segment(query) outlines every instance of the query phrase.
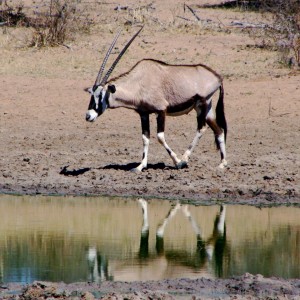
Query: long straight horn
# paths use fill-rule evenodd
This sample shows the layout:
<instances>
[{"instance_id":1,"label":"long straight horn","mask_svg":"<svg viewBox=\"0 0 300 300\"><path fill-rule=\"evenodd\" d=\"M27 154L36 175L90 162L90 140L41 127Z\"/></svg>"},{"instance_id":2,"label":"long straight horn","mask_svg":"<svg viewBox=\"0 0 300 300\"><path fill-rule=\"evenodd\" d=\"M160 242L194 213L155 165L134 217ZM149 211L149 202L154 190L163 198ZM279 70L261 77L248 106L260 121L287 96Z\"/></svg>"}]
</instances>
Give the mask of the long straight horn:
<instances>
[{"instance_id":1,"label":"long straight horn","mask_svg":"<svg viewBox=\"0 0 300 300\"><path fill-rule=\"evenodd\" d=\"M138 35L140 33L144 26L142 26L138 31L129 41L125 46L122 51L121 51L116 59L104 77L101 82L100 85L105 85L109 77L119 61L122 57L126 51L127 49L134 40Z\"/></svg>"},{"instance_id":2,"label":"long straight horn","mask_svg":"<svg viewBox=\"0 0 300 300\"><path fill-rule=\"evenodd\" d=\"M121 30L120 28L119 30L111 44L109 48L103 61L99 71L94 85L96 86L100 84L101 79L103 72L105 68L105 66L112 51L116 43L119 36L120 36Z\"/></svg>"}]
</instances>

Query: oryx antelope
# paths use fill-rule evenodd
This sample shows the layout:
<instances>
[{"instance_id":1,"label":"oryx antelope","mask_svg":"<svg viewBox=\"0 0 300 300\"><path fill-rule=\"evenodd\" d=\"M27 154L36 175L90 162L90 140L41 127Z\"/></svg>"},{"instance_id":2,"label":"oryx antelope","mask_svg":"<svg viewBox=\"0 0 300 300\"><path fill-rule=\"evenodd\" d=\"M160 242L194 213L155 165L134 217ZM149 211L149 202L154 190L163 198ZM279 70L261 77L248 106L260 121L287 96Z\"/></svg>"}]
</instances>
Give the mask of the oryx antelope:
<instances>
[{"instance_id":1,"label":"oryx antelope","mask_svg":"<svg viewBox=\"0 0 300 300\"><path fill-rule=\"evenodd\" d=\"M208 125L213 130L217 147L220 151L221 159L220 168L224 168L227 164L225 143L227 130L227 126L224 111L224 93L222 79L215 71L202 64L192 65L171 65L154 59L144 59L138 62L131 70L112 79L108 79L117 64L127 49L140 32L143 26L127 43L103 78L102 75L109 56L119 36L120 30L115 37L104 59L93 87L89 90L91 98L86 116L87 121L92 122L108 108L115 108L122 107L135 110L140 116L142 129L143 149L143 157L141 163L132 171L141 171L147 167L147 161L150 133L149 115L153 113L157 114L157 139L165 148L178 169L186 167L191 154ZM166 115L175 116L189 113L194 108L197 114L197 131L195 137L181 159L175 153L166 142L164 134ZM216 116L212 107L212 96L219 89L219 97L216 108Z\"/></svg>"}]
</instances>

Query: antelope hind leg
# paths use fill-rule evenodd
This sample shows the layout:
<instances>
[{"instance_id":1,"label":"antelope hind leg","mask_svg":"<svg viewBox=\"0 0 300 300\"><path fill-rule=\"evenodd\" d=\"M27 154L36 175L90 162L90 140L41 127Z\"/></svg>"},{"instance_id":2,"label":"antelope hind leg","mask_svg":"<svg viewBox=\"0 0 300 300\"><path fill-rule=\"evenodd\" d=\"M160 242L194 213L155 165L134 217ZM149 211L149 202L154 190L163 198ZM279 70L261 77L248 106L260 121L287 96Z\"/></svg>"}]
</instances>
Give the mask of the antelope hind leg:
<instances>
[{"instance_id":1,"label":"antelope hind leg","mask_svg":"<svg viewBox=\"0 0 300 300\"><path fill-rule=\"evenodd\" d=\"M224 133L222 129L218 126L215 119L207 118L207 123L213 131L215 135L215 139L217 146L218 149L220 150L221 162L219 165L220 170L221 169L223 169L227 166L226 153L226 149Z\"/></svg>"},{"instance_id":2,"label":"antelope hind leg","mask_svg":"<svg viewBox=\"0 0 300 300\"><path fill-rule=\"evenodd\" d=\"M205 132L207 128L206 123L206 115L208 110L211 110L211 101L210 101L208 106L206 102L197 104L195 108L197 115L197 131L195 136L192 142L184 154L182 158L186 165L188 161L191 154L197 145L204 132Z\"/></svg>"},{"instance_id":3,"label":"antelope hind leg","mask_svg":"<svg viewBox=\"0 0 300 300\"><path fill-rule=\"evenodd\" d=\"M222 135L217 136L217 141L219 149L220 147L221 163L219 164L219 168L224 169L228 164L226 158L226 149L225 144L224 133L220 134Z\"/></svg>"},{"instance_id":4,"label":"antelope hind leg","mask_svg":"<svg viewBox=\"0 0 300 300\"><path fill-rule=\"evenodd\" d=\"M193 140L192 142L184 154L182 158L182 159L187 165L190 156L194 149L197 145L204 132L206 131L207 127L208 126L206 126L199 130L197 130L196 135Z\"/></svg>"}]
</instances>

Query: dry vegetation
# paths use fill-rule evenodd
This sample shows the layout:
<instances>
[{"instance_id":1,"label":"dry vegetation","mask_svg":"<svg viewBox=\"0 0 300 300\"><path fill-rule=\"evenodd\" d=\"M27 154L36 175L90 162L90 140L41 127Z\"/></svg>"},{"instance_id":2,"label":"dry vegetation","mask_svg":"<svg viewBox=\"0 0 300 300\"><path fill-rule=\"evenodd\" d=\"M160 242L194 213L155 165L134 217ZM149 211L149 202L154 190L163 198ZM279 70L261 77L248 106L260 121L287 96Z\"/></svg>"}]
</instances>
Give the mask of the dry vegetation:
<instances>
[{"instance_id":1,"label":"dry vegetation","mask_svg":"<svg viewBox=\"0 0 300 300\"><path fill-rule=\"evenodd\" d=\"M273 49L277 49L283 53L283 59L285 63L291 67L300 67L300 0L261 0L260 10L265 14L271 14L272 18L271 24L263 28L261 36L265 46L273 47Z\"/></svg>"},{"instance_id":2,"label":"dry vegetation","mask_svg":"<svg viewBox=\"0 0 300 300\"><path fill-rule=\"evenodd\" d=\"M274 0L234 1L230 0L215 4L196 5L192 6L183 3L184 14L173 9L171 18L166 22L157 16L152 2L148 4L139 3L132 6L116 5L114 9L117 15L116 21L126 26L130 26L138 24L147 24L152 27L159 26L163 30L170 26L174 29L181 30L188 27L190 32L193 28L198 31L199 27L203 30L230 32L231 29L220 20L216 23L210 19L199 17L197 13L197 8L227 8L244 11L255 11L261 14L269 22L257 24L239 22L230 24L245 29L256 41L256 46L280 51L282 55L280 59L286 65L290 67L300 67L300 4L298 0ZM9 26L30 28L31 32L23 46L34 47L42 47L63 45L68 47L66 43L72 41L78 33L88 33L95 25L95 15L92 11L101 11L105 4L100 1L85 2L74 0L27 1L30 5L25 6L23 1L3 0L0 12L0 25L5 27ZM101 13L96 14L102 24Z\"/></svg>"},{"instance_id":3,"label":"dry vegetation","mask_svg":"<svg viewBox=\"0 0 300 300\"><path fill-rule=\"evenodd\" d=\"M31 37L27 44L28 47L43 47L64 45L65 41L69 41L72 40L77 32L83 32L87 34L93 22L86 11L85 6L79 7L77 0L50 0L46 2L33 2L33 6L25 7L23 2L14 3L14 2L6 1L2 4L3 8L0 15L4 26L26 27L31 29L32 33Z\"/></svg>"}]
</instances>

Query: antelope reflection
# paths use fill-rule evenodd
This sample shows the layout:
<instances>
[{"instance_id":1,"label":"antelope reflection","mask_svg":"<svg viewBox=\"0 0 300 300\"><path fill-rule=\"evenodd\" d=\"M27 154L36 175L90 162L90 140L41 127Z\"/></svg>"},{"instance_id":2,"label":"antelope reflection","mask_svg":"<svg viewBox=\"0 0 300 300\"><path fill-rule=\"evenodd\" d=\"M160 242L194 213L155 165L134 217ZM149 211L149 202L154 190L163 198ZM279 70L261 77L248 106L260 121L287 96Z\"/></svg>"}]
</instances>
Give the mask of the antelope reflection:
<instances>
[{"instance_id":1,"label":"antelope reflection","mask_svg":"<svg viewBox=\"0 0 300 300\"><path fill-rule=\"evenodd\" d=\"M176 265L176 274L182 274L186 273L187 269L197 277L199 277L199 272L206 277L222 277L223 273L223 266L225 258L225 254L228 250L226 239L226 228L225 223L226 209L226 205L221 205L214 221L213 231L209 238L204 239L200 227L191 213L188 205L178 202L172 206L166 216L157 227L156 232L156 244L155 242L156 255L150 254L149 247L149 240L150 226L148 216L148 202L142 198L137 200L142 209L143 219L141 231L139 251L137 256L133 260L135 265L142 265L141 268L133 270L131 266L119 266L126 277L124 280L130 280L130 274L136 271L145 280L156 278L160 279L169 277L168 272L168 265L171 263ZM164 236L166 227L170 222L180 211L189 222L196 236L196 250L193 255L187 249L165 250L164 245ZM106 256L94 246L88 249L89 277L89 281L98 282L115 279L109 267L109 262Z\"/></svg>"}]
</instances>

